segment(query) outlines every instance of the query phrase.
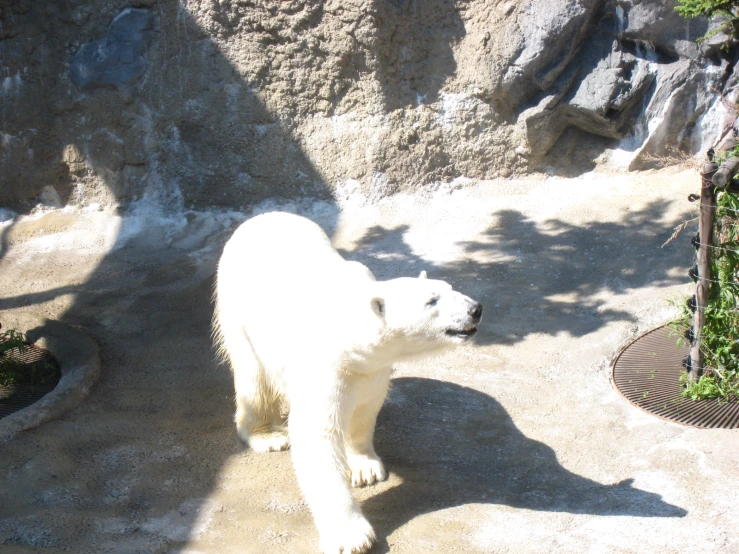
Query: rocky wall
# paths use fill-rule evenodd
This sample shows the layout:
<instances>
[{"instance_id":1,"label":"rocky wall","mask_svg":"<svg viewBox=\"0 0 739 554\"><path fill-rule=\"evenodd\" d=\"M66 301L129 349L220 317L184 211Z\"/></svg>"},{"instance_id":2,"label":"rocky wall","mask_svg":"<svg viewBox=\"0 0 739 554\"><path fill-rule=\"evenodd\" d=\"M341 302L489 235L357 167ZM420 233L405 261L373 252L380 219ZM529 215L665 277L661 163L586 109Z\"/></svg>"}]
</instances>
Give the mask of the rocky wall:
<instances>
[{"instance_id":1,"label":"rocky wall","mask_svg":"<svg viewBox=\"0 0 739 554\"><path fill-rule=\"evenodd\" d=\"M692 155L706 149L733 124L734 54L695 40L709 29L706 20L685 21L674 12L675 1L639 0L330 0L4 0L0 8L0 205L24 212L36 205L119 204L146 199L174 208L220 207L240 208L266 198L360 194L372 198L464 177L483 179L534 171L574 175L599 166L622 170L642 168L677 149Z\"/></svg>"}]
</instances>

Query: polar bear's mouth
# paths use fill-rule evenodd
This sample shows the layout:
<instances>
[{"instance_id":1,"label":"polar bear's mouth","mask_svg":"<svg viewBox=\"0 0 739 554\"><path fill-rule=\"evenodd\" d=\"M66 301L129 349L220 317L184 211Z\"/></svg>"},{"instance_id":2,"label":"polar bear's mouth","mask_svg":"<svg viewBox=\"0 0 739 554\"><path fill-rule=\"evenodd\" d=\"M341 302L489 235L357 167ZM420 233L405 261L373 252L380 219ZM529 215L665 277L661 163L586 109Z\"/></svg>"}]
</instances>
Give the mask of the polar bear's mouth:
<instances>
[{"instance_id":1,"label":"polar bear's mouth","mask_svg":"<svg viewBox=\"0 0 739 554\"><path fill-rule=\"evenodd\" d=\"M474 325L461 329L448 329L444 332L450 336L454 336L465 339L470 338L477 333L477 327Z\"/></svg>"}]
</instances>

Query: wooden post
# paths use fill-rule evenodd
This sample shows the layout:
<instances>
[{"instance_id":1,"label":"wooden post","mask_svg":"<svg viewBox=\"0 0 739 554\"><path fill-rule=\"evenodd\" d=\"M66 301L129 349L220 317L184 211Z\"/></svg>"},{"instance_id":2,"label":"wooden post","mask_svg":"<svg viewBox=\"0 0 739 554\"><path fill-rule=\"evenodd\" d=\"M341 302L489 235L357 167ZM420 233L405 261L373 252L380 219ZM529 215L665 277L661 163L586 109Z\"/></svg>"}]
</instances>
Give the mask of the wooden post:
<instances>
[{"instance_id":1,"label":"wooden post","mask_svg":"<svg viewBox=\"0 0 739 554\"><path fill-rule=\"evenodd\" d=\"M698 271L695 298L695 311L693 317L693 340L690 350L690 367L689 376L692 381L696 381L702 375L703 357L700 347L702 331L705 321L705 309L708 303L711 280L711 246L713 242L713 228L715 213L715 202L716 198L715 187L712 177L719 176L721 170L717 171L717 165L711 161L703 164L701 175L701 187L699 221Z\"/></svg>"}]
</instances>

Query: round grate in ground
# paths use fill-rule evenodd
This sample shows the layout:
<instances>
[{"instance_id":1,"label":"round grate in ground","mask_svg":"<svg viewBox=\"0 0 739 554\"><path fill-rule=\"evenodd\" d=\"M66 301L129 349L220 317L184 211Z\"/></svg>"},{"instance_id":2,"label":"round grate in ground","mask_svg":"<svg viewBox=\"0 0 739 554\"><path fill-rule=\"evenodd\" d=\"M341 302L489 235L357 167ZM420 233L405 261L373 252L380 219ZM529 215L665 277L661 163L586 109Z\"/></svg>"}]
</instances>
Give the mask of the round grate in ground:
<instances>
[{"instance_id":1,"label":"round grate in ground","mask_svg":"<svg viewBox=\"0 0 739 554\"><path fill-rule=\"evenodd\" d=\"M4 355L11 357L18 362L16 368L20 376L19 383L4 386L0 385L0 419L31 405L53 390L59 382L61 372L59 364L47 350L31 345L27 345L22 352L16 348L8 350Z\"/></svg>"},{"instance_id":2,"label":"round grate in ground","mask_svg":"<svg viewBox=\"0 0 739 554\"><path fill-rule=\"evenodd\" d=\"M683 389L678 380L683 369L682 361L688 354L688 346L677 348L677 338L668 326L663 326L646 333L633 341L622 350L613 363L612 373L613 381L618 391L632 404L652 414L664 419L686 425L702 428L721 428L732 429L739 428L739 401L726 402L710 400L693 401L680 395Z\"/></svg>"}]
</instances>

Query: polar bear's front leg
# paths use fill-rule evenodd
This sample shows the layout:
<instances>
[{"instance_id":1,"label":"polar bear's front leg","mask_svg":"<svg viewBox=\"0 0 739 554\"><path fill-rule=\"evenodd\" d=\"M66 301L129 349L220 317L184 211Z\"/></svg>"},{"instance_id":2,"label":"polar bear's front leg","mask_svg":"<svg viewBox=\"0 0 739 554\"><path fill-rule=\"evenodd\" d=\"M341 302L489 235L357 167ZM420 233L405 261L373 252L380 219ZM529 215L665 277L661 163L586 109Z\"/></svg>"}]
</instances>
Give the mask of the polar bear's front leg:
<instances>
[{"instance_id":1,"label":"polar bear's front leg","mask_svg":"<svg viewBox=\"0 0 739 554\"><path fill-rule=\"evenodd\" d=\"M361 399L361 403L354 410L349 419L348 431L345 435L347 464L349 465L351 484L354 488L373 484L387 479L387 472L381 460L374 450L373 440L377 417L387 394L391 369L387 367L371 377L360 378L356 386L361 387L361 392L355 396Z\"/></svg>"},{"instance_id":2,"label":"polar bear's front leg","mask_svg":"<svg viewBox=\"0 0 739 554\"><path fill-rule=\"evenodd\" d=\"M293 462L299 484L314 518L320 537L320 549L325 554L361 554L370 549L375 540L375 533L352 496L347 477L347 470L341 430L341 395L339 383L334 383L331 391L317 391L315 384L298 394L298 398L291 397L291 408L289 420L289 430Z\"/></svg>"}]
</instances>

